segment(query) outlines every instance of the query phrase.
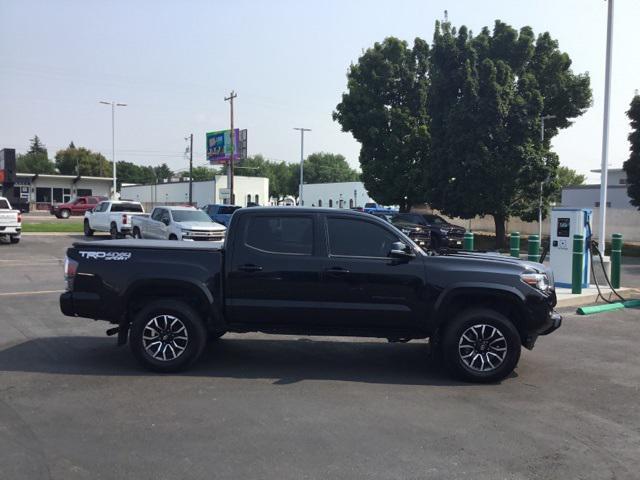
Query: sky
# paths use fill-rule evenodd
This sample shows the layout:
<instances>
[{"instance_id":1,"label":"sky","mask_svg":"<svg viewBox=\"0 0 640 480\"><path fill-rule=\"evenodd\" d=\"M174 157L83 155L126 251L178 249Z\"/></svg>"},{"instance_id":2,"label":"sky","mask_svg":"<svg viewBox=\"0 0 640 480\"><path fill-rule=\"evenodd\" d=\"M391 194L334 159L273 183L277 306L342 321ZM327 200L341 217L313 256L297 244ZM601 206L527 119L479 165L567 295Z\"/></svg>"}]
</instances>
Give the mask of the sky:
<instances>
[{"instance_id":1,"label":"sky","mask_svg":"<svg viewBox=\"0 0 640 480\"><path fill-rule=\"evenodd\" d=\"M294 126L312 129L305 136L305 154L322 151L344 154L351 166L358 168L359 144L330 116L345 89L347 68L373 43L391 35L412 42L417 35L431 43L435 21L443 19L445 9L453 26L466 25L475 32L499 19L517 28L529 24L537 34L548 30L573 60L573 72L590 72L594 105L568 129L561 132L552 142L562 164L584 173L600 167L601 155L607 3L603 0L421 0L393 0L253 1L139 0L0 0L0 147L25 152L33 135L37 133L53 155L71 142L101 152L111 159L111 111L99 100L113 100L128 104L116 110L116 159L154 165L165 162L176 171L189 167L184 155L186 134L194 133L194 165L205 165L205 132L229 128L229 103L223 100L233 89L238 95L235 102L235 126L248 129L248 153L285 161L300 161L300 138ZM615 0L609 165L619 168L628 156L630 127L625 113L636 89L640 89L640 52L636 34L640 18L640 0ZM599 176L589 173L589 181L598 181Z\"/></svg>"}]
</instances>

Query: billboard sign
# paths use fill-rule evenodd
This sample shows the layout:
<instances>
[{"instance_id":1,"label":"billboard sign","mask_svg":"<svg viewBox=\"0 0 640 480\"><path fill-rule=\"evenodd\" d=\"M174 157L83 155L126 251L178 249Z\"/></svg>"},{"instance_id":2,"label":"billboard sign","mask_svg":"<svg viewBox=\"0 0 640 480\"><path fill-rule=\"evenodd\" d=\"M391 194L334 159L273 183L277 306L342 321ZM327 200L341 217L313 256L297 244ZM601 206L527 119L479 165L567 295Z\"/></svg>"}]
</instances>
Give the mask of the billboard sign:
<instances>
[{"instance_id":1,"label":"billboard sign","mask_svg":"<svg viewBox=\"0 0 640 480\"><path fill-rule=\"evenodd\" d=\"M221 131L206 132L206 149L207 161L213 165L219 165L228 164L231 157L231 130L221 130ZM246 130L234 129L234 149L233 158L234 162L246 157Z\"/></svg>"}]
</instances>

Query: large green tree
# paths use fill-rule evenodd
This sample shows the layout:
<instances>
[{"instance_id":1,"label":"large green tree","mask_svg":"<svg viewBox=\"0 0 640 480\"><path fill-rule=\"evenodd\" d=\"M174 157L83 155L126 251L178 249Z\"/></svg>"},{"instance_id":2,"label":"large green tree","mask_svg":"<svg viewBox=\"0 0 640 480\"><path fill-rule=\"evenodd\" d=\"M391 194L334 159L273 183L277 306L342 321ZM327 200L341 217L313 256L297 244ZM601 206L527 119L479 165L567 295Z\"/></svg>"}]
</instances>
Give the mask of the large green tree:
<instances>
[{"instance_id":1,"label":"large green tree","mask_svg":"<svg viewBox=\"0 0 640 480\"><path fill-rule=\"evenodd\" d=\"M49 160L46 147L36 134L30 141L30 148L26 154L19 154L16 159L16 167L18 172L22 173L45 174L55 174L55 164Z\"/></svg>"},{"instance_id":2,"label":"large green tree","mask_svg":"<svg viewBox=\"0 0 640 480\"><path fill-rule=\"evenodd\" d=\"M350 167L343 155L321 152L317 152L309 155L304 162L304 183L318 183L347 182L360 180L358 172Z\"/></svg>"},{"instance_id":3,"label":"large green tree","mask_svg":"<svg viewBox=\"0 0 640 480\"><path fill-rule=\"evenodd\" d=\"M631 103L630 108L627 112L631 125L632 130L628 137L630 144L630 157L624 162L623 167L627 177L627 192L631 200L631 204L635 206L640 210L640 95L635 95Z\"/></svg>"},{"instance_id":4,"label":"large green tree","mask_svg":"<svg viewBox=\"0 0 640 480\"><path fill-rule=\"evenodd\" d=\"M428 63L429 49L426 41L416 38L412 48L406 42L390 37L368 49L348 71L347 90L332 117L340 123L343 131L350 132L361 145L359 158L362 171L361 177L370 195L380 203L399 205L404 212L413 204L426 200L424 187L422 182L425 162L429 153L429 134L426 104L428 83Z\"/></svg>"},{"instance_id":5,"label":"large green tree","mask_svg":"<svg viewBox=\"0 0 640 480\"><path fill-rule=\"evenodd\" d=\"M67 175L100 176L108 175L111 171L111 163L100 153L94 152L83 147L77 148L72 141L68 148L57 151L55 158L55 165L60 174Z\"/></svg>"},{"instance_id":6,"label":"large green tree","mask_svg":"<svg viewBox=\"0 0 640 480\"><path fill-rule=\"evenodd\" d=\"M197 166L192 168L192 177L193 181L204 181L213 180L217 174L217 170L211 167L203 166Z\"/></svg>"},{"instance_id":7,"label":"large green tree","mask_svg":"<svg viewBox=\"0 0 640 480\"><path fill-rule=\"evenodd\" d=\"M492 215L495 222L497 246L502 246L505 238L505 222L511 215L532 221L537 215L540 184L544 184L544 198L549 200L557 188L554 181L559 162L557 157L550 149L550 142L559 130L567 127L591 105L590 81L587 74L573 74L568 54L559 50L557 42L547 32L536 37L530 27L523 27L519 31L497 20L492 31L485 27L475 38L464 26L457 30L448 23L437 24L430 56L430 83L428 99L428 111L431 118L431 154L427 168L428 196L431 205L450 215L468 218L478 215ZM544 124L544 142L540 137L542 116L548 117Z\"/></svg>"}]
</instances>

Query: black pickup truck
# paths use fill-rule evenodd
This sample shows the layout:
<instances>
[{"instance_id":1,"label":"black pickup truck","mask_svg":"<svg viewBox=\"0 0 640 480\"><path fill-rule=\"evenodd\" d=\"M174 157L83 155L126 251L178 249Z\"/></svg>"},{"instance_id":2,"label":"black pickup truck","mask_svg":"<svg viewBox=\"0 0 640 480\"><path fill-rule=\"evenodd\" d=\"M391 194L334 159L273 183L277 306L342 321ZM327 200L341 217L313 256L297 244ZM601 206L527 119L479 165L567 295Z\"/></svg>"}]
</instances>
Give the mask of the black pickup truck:
<instances>
[{"instance_id":1,"label":"black pickup truck","mask_svg":"<svg viewBox=\"0 0 640 480\"><path fill-rule=\"evenodd\" d=\"M145 367L166 373L186 368L199 357L208 341L230 332L258 332L300 335L329 335L375 337L401 342L428 337L451 371L467 381L494 382L510 374L518 363L522 346L531 349L538 338L559 328L562 318L552 310L556 302L552 276L542 265L493 254L466 253L427 255L405 235L386 221L363 213L331 209L274 207L241 209L233 215L225 242L192 243L169 241L113 240L75 243L67 252L65 271L68 289L59 299L63 314L109 321L116 326L106 332L117 335L120 346L128 341L134 355Z\"/></svg>"}]
</instances>

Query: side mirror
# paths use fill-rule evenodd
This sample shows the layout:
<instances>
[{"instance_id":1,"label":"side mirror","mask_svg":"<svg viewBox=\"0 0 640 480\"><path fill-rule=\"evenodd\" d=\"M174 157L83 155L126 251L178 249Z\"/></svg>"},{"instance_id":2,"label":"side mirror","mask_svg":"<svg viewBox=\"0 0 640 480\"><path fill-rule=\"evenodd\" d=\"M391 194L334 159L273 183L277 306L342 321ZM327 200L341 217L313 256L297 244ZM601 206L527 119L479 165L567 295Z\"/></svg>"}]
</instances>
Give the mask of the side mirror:
<instances>
[{"instance_id":1,"label":"side mirror","mask_svg":"<svg viewBox=\"0 0 640 480\"><path fill-rule=\"evenodd\" d=\"M389 253L389 257L401 259L405 259L407 260L415 257L415 254L411 251L410 247L406 245L402 242L395 242L391 245L391 249Z\"/></svg>"}]
</instances>

